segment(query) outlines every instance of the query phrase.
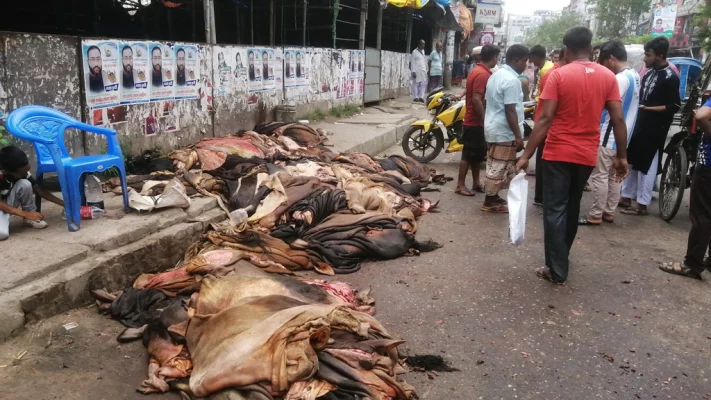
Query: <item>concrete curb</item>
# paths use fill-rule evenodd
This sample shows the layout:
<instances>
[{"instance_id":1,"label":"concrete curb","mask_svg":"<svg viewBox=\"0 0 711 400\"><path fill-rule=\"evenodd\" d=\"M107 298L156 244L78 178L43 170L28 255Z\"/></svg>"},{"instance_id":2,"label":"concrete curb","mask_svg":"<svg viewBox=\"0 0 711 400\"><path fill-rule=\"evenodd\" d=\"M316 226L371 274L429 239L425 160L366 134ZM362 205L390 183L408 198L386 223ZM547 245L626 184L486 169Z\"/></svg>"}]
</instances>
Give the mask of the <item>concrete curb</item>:
<instances>
[{"instance_id":1,"label":"concrete curb","mask_svg":"<svg viewBox=\"0 0 711 400\"><path fill-rule=\"evenodd\" d=\"M140 240L134 240L139 231L123 233L110 243L95 243L79 258L66 261L33 280L24 282L0 294L0 342L22 332L26 324L56 315L74 308L85 306L93 301L89 291L96 289L119 290L131 285L136 277L143 273L154 273L174 267L182 258L186 248L196 240L209 224L223 220L225 216L222 210L216 207L216 201L193 206L184 212L177 210L166 210L165 222L140 230L140 234L148 234ZM374 156L395 145L416 118L412 117L395 124L380 124L377 128L389 128L381 134L341 151L346 152L363 152ZM172 211L175 215L168 215Z\"/></svg>"}]
</instances>

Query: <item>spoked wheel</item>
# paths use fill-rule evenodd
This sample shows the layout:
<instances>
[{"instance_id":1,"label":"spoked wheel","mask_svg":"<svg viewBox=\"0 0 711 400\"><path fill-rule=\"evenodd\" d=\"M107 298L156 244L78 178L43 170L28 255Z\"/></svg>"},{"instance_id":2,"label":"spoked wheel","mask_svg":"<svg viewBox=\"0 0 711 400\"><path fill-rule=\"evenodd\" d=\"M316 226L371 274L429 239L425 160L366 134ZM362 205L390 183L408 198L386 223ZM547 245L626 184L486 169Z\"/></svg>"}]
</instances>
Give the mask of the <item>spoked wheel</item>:
<instances>
[{"instance_id":1,"label":"spoked wheel","mask_svg":"<svg viewBox=\"0 0 711 400\"><path fill-rule=\"evenodd\" d=\"M443 134L439 134L435 131L426 132L422 126L411 126L405 133L402 142L403 150L407 156L411 157L422 163L427 163L433 160L439 155L443 148L444 144Z\"/></svg>"},{"instance_id":2,"label":"spoked wheel","mask_svg":"<svg viewBox=\"0 0 711 400\"><path fill-rule=\"evenodd\" d=\"M682 202L687 183L688 162L686 153L683 147L677 146L672 153L668 155L663 166L659 196L659 201L660 213L663 220L670 221L674 218L678 211Z\"/></svg>"}]
</instances>

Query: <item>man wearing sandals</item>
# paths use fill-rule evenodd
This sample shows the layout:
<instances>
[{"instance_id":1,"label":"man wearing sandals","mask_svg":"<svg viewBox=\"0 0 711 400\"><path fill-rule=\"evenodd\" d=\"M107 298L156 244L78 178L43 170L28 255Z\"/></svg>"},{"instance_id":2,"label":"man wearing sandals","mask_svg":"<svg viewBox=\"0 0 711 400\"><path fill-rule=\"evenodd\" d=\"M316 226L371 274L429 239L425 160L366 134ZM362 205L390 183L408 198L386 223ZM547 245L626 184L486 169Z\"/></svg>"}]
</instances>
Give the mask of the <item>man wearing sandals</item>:
<instances>
[{"instance_id":1,"label":"man wearing sandals","mask_svg":"<svg viewBox=\"0 0 711 400\"><path fill-rule=\"evenodd\" d=\"M610 121L609 113L603 112L602 122L600 126L600 146L598 152L597 164L590 178L593 194L593 203L588 215L580 218L579 225L599 225L604 221L610 223L614 222L614 212L620 199L620 190L621 182L620 178L612 167L616 154L617 143L612 132L613 127ZM601 45L598 63L611 70L616 76L623 104L623 109L628 135L633 131L638 112L639 102L640 77L634 69L630 68L627 62L627 53L623 44L617 40L612 40Z\"/></svg>"},{"instance_id":2,"label":"man wearing sandals","mask_svg":"<svg viewBox=\"0 0 711 400\"><path fill-rule=\"evenodd\" d=\"M522 45L512 45L506 53L506 65L491 76L486 87L486 105L484 127L486 139L488 144L485 191L486 196L481 210L485 212L498 213L508 213L508 208L505 200L498 196L498 192L507 184L516 160L516 152L524 147L522 134L524 117L522 84L518 77L525 70L529 55L529 49Z\"/></svg>"},{"instance_id":3,"label":"man wearing sandals","mask_svg":"<svg viewBox=\"0 0 711 400\"><path fill-rule=\"evenodd\" d=\"M546 266L535 270L536 275L555 283L564 283L568 277L569 265L569 254L577 233L580 204L585 184L596 164L600 138L599 124L604 108L609 113L617 146L617 156L614 162L614 167L622 177L627 173L626 150L627 133L618 84L614 74L609 69L590 61L592 33L588 28L576 27L566 33L563 40L566 65L552 72L541 95L543 102L541 113L521 158L516 165L516 171L525 170L531 157L542 141L547 140L542 158L543 188L543 205L545 258Z\"/></svg>"},{"instance_id":4,"label":"man wearing sandals","mask_svg":"<svg viewBox=\"0 0 711 400\"><path fill-rule=\"evenodd\" d=\"M711 251L711 98L696 113L697 124L703 132L699 147L699 151L690 192L690 208L689 212L692 225L689 235L686 255L683 262L666 263L659 267L665 272L701 280L701 273L706 269L711 270L711 261L706 256L707 252Z\"/></svg>"},{"instance_id":5,"label":"man wearing sandals","mask_svg":"<svg viewBox=\"0 0 711 400\"><path fill-rule=\"evenodd\" d=\"M635 128L630 140L628 149L631 172L622 185L622 198L619 205L625 208L620 214L644 216L648 214L647 206L651 204L653 189L662 159L661 154L675 113L679 110L681 102L679 91L680 80L667 63L666 57L669 47L668 39L662 36L649 40L644 46L645 53L644 58L645 65L650 69L643 78L640 94L640 105ZM637 207L633 207L632 200L636 200Z\"/></svg>"}]
</instances>

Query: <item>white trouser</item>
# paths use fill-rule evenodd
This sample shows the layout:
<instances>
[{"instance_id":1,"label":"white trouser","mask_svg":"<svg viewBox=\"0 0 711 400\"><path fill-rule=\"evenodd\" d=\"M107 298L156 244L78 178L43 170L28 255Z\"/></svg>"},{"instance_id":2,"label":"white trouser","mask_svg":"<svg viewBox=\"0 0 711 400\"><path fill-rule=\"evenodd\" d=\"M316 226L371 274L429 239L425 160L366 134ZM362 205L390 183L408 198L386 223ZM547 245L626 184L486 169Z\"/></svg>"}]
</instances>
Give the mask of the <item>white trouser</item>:
<instances>
[{"instance_id":1,"label":"white trouser","mask_svg":"<svg viewBox=\"0 0 711 400\"><path fill-rule=\"evenodd\" d=\"M24 211L28 212L32 212L36 211L35 198L30 180L25 179L21 179L15 182L9 193L7 198L4 202L13 207L20 208ZM0 240L6 240L9 236L9 225L11 214L0 211Z\"/></svg>"},{"instance_id":2,"label":"white trouser","mask_svg":"<svg viewBox=\"0 0 711 400\"><path fill-rule=\"evenodd\" d=\"M653 159L647 174L631 169L629 175L624 181L622 185L622 197L634 200L641 205L647 206L651 204L653 191L657 175L659 151L657 152Z\"/></svg>"},{"instance_id":3,"label":"white trouser","mask_svg":"<svg viewBox=\"0 0 711 400\"><path fill-rule=\"evenodd\" d=\"M414 100L415 99L424 99L425 95L425 90L427 82L425 81L417 82L416 79L411 79L411 94Z\"/></svg>"}]
</instances>

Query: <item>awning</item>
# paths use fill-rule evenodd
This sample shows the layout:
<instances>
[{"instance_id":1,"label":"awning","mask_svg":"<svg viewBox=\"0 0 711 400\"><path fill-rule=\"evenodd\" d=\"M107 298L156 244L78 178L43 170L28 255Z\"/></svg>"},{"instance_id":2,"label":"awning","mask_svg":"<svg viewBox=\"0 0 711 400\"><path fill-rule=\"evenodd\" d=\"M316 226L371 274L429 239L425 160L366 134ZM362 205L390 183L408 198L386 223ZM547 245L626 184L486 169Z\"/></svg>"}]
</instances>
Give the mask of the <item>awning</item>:
<instances>
[{"instance_id":1,"label":"awning","mask_svg":"<svg viewBox=\"0 0 711 400\"><path fill-rule=\"evenodd\" d=\"M434 2L430 2L430 4L417 12L426 22L433 26L453 31L463 31L456 18L449 7L444 7Z\"/></svg>"}]
</instances>

